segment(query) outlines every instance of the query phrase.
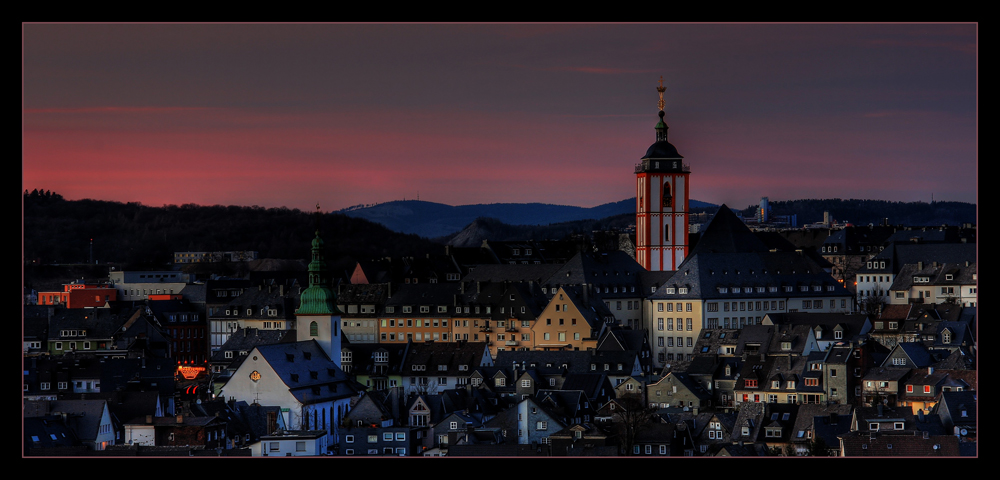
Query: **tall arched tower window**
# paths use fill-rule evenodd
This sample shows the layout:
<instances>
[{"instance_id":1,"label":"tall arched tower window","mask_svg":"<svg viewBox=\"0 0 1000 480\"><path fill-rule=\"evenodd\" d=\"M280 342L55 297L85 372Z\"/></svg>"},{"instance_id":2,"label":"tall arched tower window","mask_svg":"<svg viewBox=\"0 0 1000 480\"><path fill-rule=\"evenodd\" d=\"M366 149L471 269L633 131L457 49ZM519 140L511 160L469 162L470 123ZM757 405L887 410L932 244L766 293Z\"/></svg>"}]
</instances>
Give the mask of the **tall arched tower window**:
<instances>
[{"instance_id":1,"label":"tall arched tower window","mask_svg":"<svg viewBox=\"0 0 1000 480\"><path fill-rule=\"evenodd\" d=\"M670 231L670 226L665 224L664 229L664 242L669 242L670 240L670 234L669 229Z\"/></svg>"},{"instance_id":2,"label":"tall arched tower window","mask_svg":"<svg viewBox=\"0 0 1000 480\"><path fill-rule=\"evenodd\" d=\"M316 321L312 321L310 324L310 335L313 336L318 336L318 325Z\"/></svg>"},{"instance_id":3,"label":"tall arched tower window","mask_svg":"<svg viewBox=\"0 0 1000 480\"><path fill-rule=\"evenodd\" d=\"M671 192L670 184L665 182L663 186L663 207L673 207L673 198Z\"/></svg>"}]
</instances>

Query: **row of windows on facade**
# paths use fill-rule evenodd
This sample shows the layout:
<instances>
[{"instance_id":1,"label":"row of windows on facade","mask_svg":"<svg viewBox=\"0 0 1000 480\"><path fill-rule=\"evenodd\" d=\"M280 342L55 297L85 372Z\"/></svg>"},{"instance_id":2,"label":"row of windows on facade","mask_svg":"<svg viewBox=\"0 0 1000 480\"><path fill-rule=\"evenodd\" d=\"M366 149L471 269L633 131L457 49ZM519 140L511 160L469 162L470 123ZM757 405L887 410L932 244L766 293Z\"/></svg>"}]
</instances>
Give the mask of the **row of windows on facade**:
<instances>
[{"instance_id":1,"label":"row of windows on facade","mask_svg":"<svg viewBox=\"0 0 1000 480\"><path fill-rule=\"evenodd\" d=\"M486 314L491 314L492 310L492 306L474 306L471 309L475 314L481 314L482 311ZM470 313L470 308L469 306L456 306L454 313L459 314L466 313ZM430 313L432 307L428 306L418 306L419 313ZM448 313L448 307L440 305L436 307L436 313ZM413 313L413 306L401 306L401 313ZM386 306L386 314L395 314L395 306ZM500 314L508 313L503 305L500 309ZM520 313L525 313L527 308L520 306ZM372 311L365 312L364 310L360 313L374 313L372 306ZM513 306L509 313L515 313Z\"/></svg>"},{"instance_id":2,"label":"row of windows on facade","mask_svg":"<svg viewBox=\"0 0 1000 480\"><path fill-rule=\"evenodd\" d=\"M278 309L273 309L265 308L259 310L259 315L262 316L276 317L278 314ZM234 309L226 309L224 314L228 315L235 316L240 314L241 309L232 308ZM249 316L253 315L253 310L249 308L246 311L246 315Z\"/></svg>"},{"instance_id":3,"label":"row of windows on facade","mask_svg":"<svg viewBox=\"0 0 1000 480\"><path fill-rule=\"evenodd\" d=\"M383 447L382 455L405 456L406 454L406 447ZM378 448L371 448L367 450L367 455L378 455L379 453ZM352 456L356 454L355 449L346 448L345 451L345 455Z\"/></svg>"},{"instance_id":4,"label":"row of windows on facade","mask_svg":"<svg viewBox=\"0 0 1000 480\"><path fill-rule=\"evenodd\" d=\"M765 287L767 293L778 293L778 286L772 286L766 287L760 286L755 287L718 287L719 293L723 294L734 293L732 294L749 293L765 293ZM803 285L798 287L800 292L821 292L825 289L820 285L815 285L811 286ZM783 292L788 293L794 292L794 287L786 285L782 287ZM835 290L835 285L827 285L825 290L831 292Z\"/></svg>"},{"instance_id":5,"label":"row of windows on facade","mask_svg":"<svg viewBox=\"0 0 1000 480\"><path fill-rule=\"evenodd\" d=\"M125 289L123 291L124 295L128 296L149 295L174 294L173 289Z\"/></svg>"},{"instance_id":6,"label":"row of windows on facade","mask_svg":"<svg viewBox=\"0 0 1000 480\"><path fill-rule=\"evenodd\" d=\"M406 441L406 432L384 432L381 436L383 442L396 441ZM369 434L367 437L367 443L379 443L379 434ZM345 443L351 444L355 442L355 435L345 435Z\"/></svg>"},{"instance_id":7,"label":"row of windows on facade","mask_svg":"<svg viewBox=\"0 0 1000 480\"><path fill-rule=\"evenodd\" d=\"M88 382L80 381L73 382L75 391L91 391L93 392L100 391L100 382L96 381ZM40 382L39 387L41 391L47 391L51 389L51 382ZM57 383L57 390L65 390L69 388L69 382L63 381ZM23 386L25 391L29 390L26 382Z\"/></svg>"}]
</instances>

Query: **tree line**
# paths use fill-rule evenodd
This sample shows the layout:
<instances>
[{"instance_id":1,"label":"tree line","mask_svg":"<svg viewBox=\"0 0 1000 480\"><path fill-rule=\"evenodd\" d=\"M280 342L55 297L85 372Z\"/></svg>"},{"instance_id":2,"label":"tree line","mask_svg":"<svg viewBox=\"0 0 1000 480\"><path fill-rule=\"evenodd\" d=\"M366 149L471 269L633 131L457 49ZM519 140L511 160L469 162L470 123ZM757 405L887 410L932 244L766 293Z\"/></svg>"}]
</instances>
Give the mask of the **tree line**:
<instances>
[{"instance_id":1,"label":"tree line","mask_svg":"<svg viewBox=\"0 0 1000 480\"><path fill-rule=\"evenodd\" d=\"M192 204L152 207L133 202L126 203L85 199L69 201L54 193L35 191L23 195L23 244L25 261L44 263L115 263L130 268L161 268L172 261L174 251L258 251L258 258L309 259L311 243L318 225L326 248L327 260L348 256L358 259L420 255L442 248L417 236L393 232L378 224L336 213L320 214L303 212L297 209L230 206L200 206Z\"/></svg>"}]
</instances>

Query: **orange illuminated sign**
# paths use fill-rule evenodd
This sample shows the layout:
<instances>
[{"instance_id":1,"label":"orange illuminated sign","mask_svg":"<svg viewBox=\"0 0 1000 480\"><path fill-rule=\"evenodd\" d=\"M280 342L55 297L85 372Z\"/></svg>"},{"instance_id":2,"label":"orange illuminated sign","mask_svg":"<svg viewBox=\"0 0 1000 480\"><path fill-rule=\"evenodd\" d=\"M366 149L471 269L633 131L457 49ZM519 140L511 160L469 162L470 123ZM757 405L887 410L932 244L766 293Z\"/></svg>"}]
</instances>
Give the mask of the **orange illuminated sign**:
<instances>
[{"instance_id":1,"label":"orange illuminated sign","mask_svg":"<svg viewBox=\"0 0 1000 480\"><path fill-rule=\"evenodd\" d=\"M197 376L205 371L205 367L191 366L178 366L178 372L186 379L190 380L196 378Z\"/></svg>"}]
</instances>

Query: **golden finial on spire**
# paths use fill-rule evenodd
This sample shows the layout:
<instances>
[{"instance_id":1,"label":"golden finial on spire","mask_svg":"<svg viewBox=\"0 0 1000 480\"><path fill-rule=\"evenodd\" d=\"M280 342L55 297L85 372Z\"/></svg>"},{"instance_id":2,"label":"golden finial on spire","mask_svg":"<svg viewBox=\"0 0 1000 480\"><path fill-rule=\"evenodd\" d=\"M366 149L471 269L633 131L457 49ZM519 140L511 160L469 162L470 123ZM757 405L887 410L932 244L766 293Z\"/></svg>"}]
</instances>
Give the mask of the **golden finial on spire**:
<instances>
[{"instance_id":1,"label":"golden finial on spire","mask_svg":"<svg viewBox=\"0 0 1000 480\"><path fill-rule=\"evenodd\" d=\"M661 75L659 81L659 85L657 88L659 95L658 108L662 111L665 105L663 97L663 93L665 92L665 88L663 85L663 79Z\"/></svg>"}]
</instances>

